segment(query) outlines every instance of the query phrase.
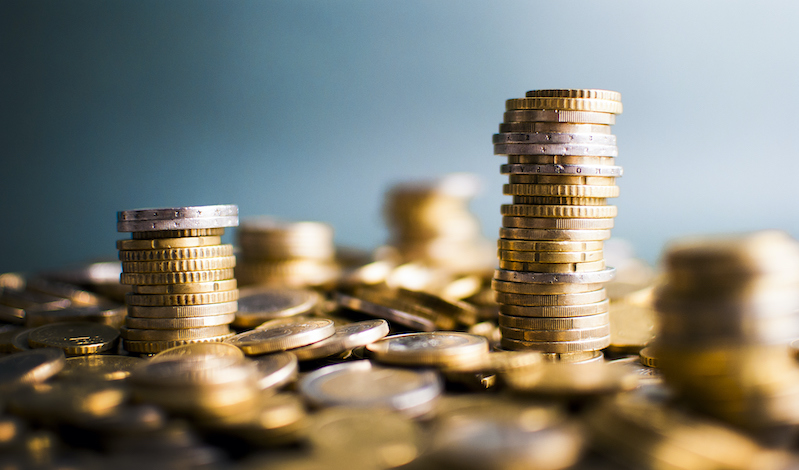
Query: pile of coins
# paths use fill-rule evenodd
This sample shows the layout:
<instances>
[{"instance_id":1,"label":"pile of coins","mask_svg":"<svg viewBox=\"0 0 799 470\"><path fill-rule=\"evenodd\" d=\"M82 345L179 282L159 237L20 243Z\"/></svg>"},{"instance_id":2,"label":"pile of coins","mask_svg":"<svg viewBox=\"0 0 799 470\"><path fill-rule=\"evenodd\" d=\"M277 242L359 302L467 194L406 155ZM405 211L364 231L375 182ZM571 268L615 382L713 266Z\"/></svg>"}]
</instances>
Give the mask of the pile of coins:
<instances>
[{"instance_id":1,"label":"pile of coins","mask_svg":"<svg viewBox=\"0 0 799 470\"><path fill-rule=\"evenodd\" d=\"M324 285L336 278L339 272L335 257L334 233L332 227L320 222L288 222L266 217L243 220L237 231L237 241L240 251L236 268L236 278L244 285L291 286L295 287Z\"/></svg>"},{"instance_id":2,"label":"pile of coins","mask_svg":"<svg viewBox=\"0 0 799 470\"><path fill-rule=\"evenodd\" d=\"M452 174L435 181L396 184L387 192L384 208L384 217L390 231L389 245L397 249L402 263L420 262L435 266L443 266L454 272L468 272L483 268L493 262L490 245L482 236L479 221L469 210L468 203L478 192L480 186L476 176L468 174Z\"/></svg>"},{"instance_id":3,"label":"pile of coins","mask_svg":"<svg viewBox=\"0 0 799 470\"><path fill-rule=\"evenodd\" d=\"M603 241L609 238L617 208L606 204L606 200L620 194L614 180L622 174L622 168L615 165L616 139L609 130L622 108L620 93L604 90L574 89L529 91L525 98L507 100L505 118L493 140L495 154L508 156L508 163L501 166L501 173L509 175L509 184L504 185L504 194L513 196L513 204L502 205L503 222L498 243L499 266L492 284L500 310L499 322L503 348L514 350L530 349L545 352L550 359L575 362L598 359L600 350L610 345L610 336L607 295L602 283L612 279L613 270L606 267L603 255Z\"/></svg>"},{"instance_id":4,"label":"pile of coins","mask_svg":"<svg viewBox=\"0 0 799 470\"><path fill-rule=\"evenodd\" d=\"M119 258L122 262L121 283L132 286L133 291L125 296L128 313L122 332L123 346L127 351L138 353L157 353L171 347L187 343L220 341L230 336L229 324L233 322L237 308L238 291L233 269L236 261L232 245L220 243L224 228L238 225L238 208L234 205L203 206L123 211L118 213L117 229L121 232L132 232L132 240L118 240Z\"/></svg>"},{"instance_id":5,"label":"pile of coins","mask_svg":"<svg viewBox=\"0 0 799 470\"><path fill-rule=\"evenodd\" d=\"M786 345L799 335L799 244L783 232L765 231L739 236L686 239L672 244L665 255L666 283L657 291L656 304L661 328L652 349L668 384L685 401L695 408L730 423L766 434L781 427L799 424L799 371Z\"/></svg>"}]
</instances>

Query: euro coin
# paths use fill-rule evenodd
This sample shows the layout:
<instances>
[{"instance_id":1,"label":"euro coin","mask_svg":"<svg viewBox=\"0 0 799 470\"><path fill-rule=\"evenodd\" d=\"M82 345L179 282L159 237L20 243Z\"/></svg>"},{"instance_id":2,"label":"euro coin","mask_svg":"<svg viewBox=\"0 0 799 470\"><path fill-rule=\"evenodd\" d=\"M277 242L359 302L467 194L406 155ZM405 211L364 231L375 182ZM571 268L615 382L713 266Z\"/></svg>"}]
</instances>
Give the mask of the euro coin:
<instances>
[{"instance_id":1,"label":"euro coin","mask_svg":"<svg viewBox=\"0 0 799 470\"><path fill-rule=\"evenodd\" d=\"M567 218L611 218L617 215L617 206L579 206L557 205L532 205L506 204L501 206L501 213L503 216L526 217L544 217Z\"/></svg>"},{"instance_id":2,"label":"euro coin","mask_svg":"<svg viewBox=\"0 0 799 470\"><path fill-rule=\"evenodd\" d=\"M57 323L39 327L30 332L28 339L29 346L36 348L51 347L61 349L68 355L93 354L111 349L117 345L120 334L119 330L110 326L92 323L78 322L70 323Z\"/></svg>"},{"instance_id":3,"label":"euro coin","mask_svg":"<svg viewBox=\"0 0 799 470\"><path fill-rule=\"evenodd\" d=\"M576 252L541 252L498 250L499 259L505 261L543 263L582 263L603 260L603 252L600 250L596 251Z\"/></svg>"},{"instance_id":4,"label":"euro coin","mask_svg":"<svg viewBox=\"0 0 799 470\"><path fill-rule=\"evenodd\" d=\"M597 198L609 198L618 197L619 193L619 186L569 185L562 185L542 184L539 183L535 184L507 184L503 186L503 194L507 195L520 196L555 197L561 198L566 197L594 199Z\"/></svg>"},{"instance_id":5,"label":"euro coin","mask_svg":"<svg viewBox=\"0 0 799 470\"><path fill-rule=\"evenodd\" d=\"M501 304L524 306L572 306L577 305L592 304L606 299L606 292L604 288L599 290L580 293L564 294L541 295L512 294L500 292L496 292L496 301Z\"/></svg>"},{"instance_id":6,"label":"euro coin","mask_svg":"<svg viewBox=\"0 0 799 470\"><path fill-rule=\"evenodd\" d=\"M422 332L396 335L390 336L366 346L366 348L378 361L390 364L422 366L447 366L471 361L476 357L488 353L488 343L486 339L479 336L456 332Z\"/></svg>"},{"instance_id":7,"label":"euro coin","mask_svg":"<svg viewBox=\"0 0 799 470\"><path fill-rule=\"evenodd\" d=\"M609 300L604 300L593 303L571 305L549 306L532 306L505 304L498 305L500 314L511 316L542 318L563 318L580 317L607 313L609 310Z\"/></svg>"},{"instance_id":8,"label":"euro coin","mask_svg":"<svg viewBox=\"0 0 799 470\"><path fill-rule=\"evenodd\" d=\"M523 330L564 330L593 328L606 326L610 324L610 318L608 314L604 313L578 317L556 318L519 317L507 315L500 313L498 320L500 327L504 327Z\"/></svg>"},{"instance_id":9,"label":"euro coin","mask_svg":"<svg viewBox=\"0 0 799 470\"><path fill-rule=\"evenodd\" d=\"M603 270L606 266L604 260L599 261L572 263L545 263L519 262L500 260L499 267L505 270L556 273L590 272Z\"/></svg>"},{"instance_id":10,"label":"euro coin","mask_svg":"<svg viewBox=\"0 0 799 470\"><path fill-rule=\"evenodd\" d=\"M567 329L542 330L536 329L521 329L501 326L500 329L503 338L513 339L525 341L543 341L547 342L560 341L573 341L590 340L607 337L610 333L610 327L608 323L600 326L587 328Z\"/></svg>"},{"instance_id":11,"label":"euro coin","mask_svg":"<svg viewBox=\"0 0 799 470\"><path fill-rule=\"evenodd\" d=\"M308 345L322 340L333 335L335 331L333 321L326 319L317 319L300 323L296 323L260 330L254 330L239 334L228 340L229 343L241 348L246 355L255 355L286 350Z\"/></svg>"}]
</instances>

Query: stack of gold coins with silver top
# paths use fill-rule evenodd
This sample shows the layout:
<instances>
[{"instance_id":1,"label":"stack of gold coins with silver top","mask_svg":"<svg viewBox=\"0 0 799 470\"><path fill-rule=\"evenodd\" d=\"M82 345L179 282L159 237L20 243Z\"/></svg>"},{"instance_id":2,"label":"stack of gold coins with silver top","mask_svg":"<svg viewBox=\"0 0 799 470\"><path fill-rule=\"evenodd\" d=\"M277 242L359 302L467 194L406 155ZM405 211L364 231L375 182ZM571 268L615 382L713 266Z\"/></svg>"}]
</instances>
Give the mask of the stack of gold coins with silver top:
<instances>
[{"instance_id":1,"label":"stack of gold coins with silver top","mask_svg":"<svg viewBox=\"0 0 799 470\"><path fill-rule=\"evenodd\" d=\"M765 435L782 427L799 425L799 372L787 346L799 334L799 244L782 231L765 231L741 236L693 238L673 243L665 254L666 283L657 290L655 305L658 312L660 329L652 349L667 382L685 402L708 414Z\"/></svg>"},{"instance_id":2,"label":"stack of gold coins with silver top","mask_svg":"<svg viewBox=\"0 0 799 470\"><path fill-rule=\"evenodd\" d=\"M129 314L121 332L125 349L137 353L156 353L177 345L201 342L221 341L230 336L229 324L234 320L237 309L238 290L233 271L235 264L232 245L220 243L224 228L238 225L238 208L234 205L203 206L119 211L117 229L121 232L132 232L132 240L118 240L119 257L122 262L121 283L131 285L133 291L125 296Z\"/></svg>"},{"instance_id":3,"label":"stack of gold coins with silver top","mask_svg":"<svg viewBox=\"0 0 799 470\"><path fill-rule=\"evenodd\" d=\"M236 276L243 285L260 285L300 287L324 285L335 279L340 272L335 259L334 230L327 224L319 222L292 222L282 221L268 217L258 217L242 221L237 231L237 240L240 251L236 268Z\"/></svg>"},{"instance_id":4,"label":"stack of gold coins with silver top","mask_svg":"<svg viewBox=\"0 0 799 470\"><path fill-rule=\"evenodd\" d=\"M526 98L510 99L506 104L505 121L493 138L495 154L508 156L508 164L501 165L501 173L509 175L509 184L504 185L504 194L513 196L513 203L502 206L503 224L498 242L499 267L492 284L500 310L501 346L506 349L542 351L548 359L573 362L598 359L602 354L598 351L610 344L608 301L602 283L612 279L614 269L606 267L603 255L603 241L609 238L617 208L606 204L606 200L620 194L614 180L622 174L622 168L615 165L616 139L609 130L622 108L620 93L611 91L586 89L552 89L529 91Z\"/></svg>"}]
</instances>

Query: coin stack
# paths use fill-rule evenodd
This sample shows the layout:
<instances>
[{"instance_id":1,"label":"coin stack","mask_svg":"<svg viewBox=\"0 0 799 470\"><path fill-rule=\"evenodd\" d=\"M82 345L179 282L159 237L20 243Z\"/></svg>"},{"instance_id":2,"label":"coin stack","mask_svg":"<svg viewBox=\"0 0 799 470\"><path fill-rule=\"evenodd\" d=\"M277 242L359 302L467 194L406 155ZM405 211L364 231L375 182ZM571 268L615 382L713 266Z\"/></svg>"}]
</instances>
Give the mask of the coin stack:
<instances>
[{"instance_id":1,"label":"coin stack","mask_svg":"<svg viewBox=\"0 0 799 470\"><path fill-rule=\"evenodd\" d=\"M234 320L237 309L238 290L233 271L235 264L232 245L220 243L224 228L238 225L238 208L234 205L202 206L135 210L118 212L117 230L121 232L132 232L132 240L118 240L119 257L122 262L121 283L132 286L132 292L126 295L128 315L121 333L125 350L137 353L156 353L177 345L201 342L221 341L231 335L228 325Z\"/></svg>"},{"instance_id":2,"label":"coin stack","mask_svg":"<svg viewBox=\"0 0 799 470\"><path fill-rule=\"evenodd\" d=\"M659 315L660 330L653 346L653 352L668 384L683 400L697 409L733 424L767 435L769 430L799 424L799 371L786 345L799 334L799 244L784 232L764 231L740 236L695 238L673 243L665 254L666 283L657 291L655 305Z\"/></svg>"},{"instance_id":3,"label":"coin stack","mask_svg":"<svg viewBox=\"0 0 799 470\"><path fill-rule=\"evenodd\" d=\"M493 137L494 153L508 156L508 163L501 166L501 173L509 175L509 184L504 185L504 194L513 196L513 203L501 206L503 222L498 243L499 266L492 284L500 310L501 346L505 349L542 351L549 359L574 362L596 359L601 356L600 350L610 344L607 295L602 283L612 279L614 270L605 266L602 242L609 238L617 208L606 204L606 199L620 194L614 180L622 174L622 168L614 165L617 154L616 139L609 130L622 108L620 93L604 90L582 89L530 90L525 98L509 99L506 104L505 121Z\"/></svg>"},{"instance_id":4,"label":"coin stack","mask_svg":"<svg viewBox=\"0 0 799 470\"><path fill-rule=\"evenodd\" d=\"M482 236L479 221L468 209L469 200L477 194L480 186L476 176L468 174L452 174L435 181L396 184L387 192L384 208L384 216L390 231L389 244L398 250L403 262L421 261L434 266L444 266L450 270L458 272L470 272L492 266L491 247Z\"/></svg>"},{"instance_id":5,"label":"coin stack","mask_svg":"<svg viewBox=\"0 0 799 470\"><path fill-rule=\"evenodd\" d=\"M237 238L240 251L236 268L236 276L243 285L262 285L299 287L324 285L335 279L340 272L335 260L334 232L330 225L319 222L286 222L267 217L259 217L243 221L237 231Z\"/></svg>"}]
</instances>

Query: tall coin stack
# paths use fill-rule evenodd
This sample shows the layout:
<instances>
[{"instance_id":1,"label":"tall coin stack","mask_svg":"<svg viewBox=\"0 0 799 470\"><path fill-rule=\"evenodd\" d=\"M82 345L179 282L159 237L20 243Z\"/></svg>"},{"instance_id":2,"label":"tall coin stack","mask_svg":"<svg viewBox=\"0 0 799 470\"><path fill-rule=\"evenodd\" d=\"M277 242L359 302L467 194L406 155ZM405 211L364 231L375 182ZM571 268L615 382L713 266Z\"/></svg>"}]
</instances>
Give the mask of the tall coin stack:
<instances>
[{"instance_id":1,"label":"tall coin stack","mask_svg":"<svg viewBox=\"0 0 799 470\"><path fill-rule=\"evenodd\" d=\"M622 168L614 165L617 154L616 137L609 132L616 115L622 112L621 96L618 92L590 89L531 90L526 97L507 101L504 119L493 139L495 154L508 156L508 163L501 166L501 173L509 175L509 184L504 185L504 194L513 196L513 203L501 206L503 222L498 243L499 266L492 284L500 310L499 322L503 349L542 351L548 359L569 362L596 360L602 356L600 350L610 344L609 305L602 283L613 278L614 269L606 267L603 256L603 241L609 238L617 208L606 204L606 200L619 194L614 178L622 176Z\"/></svg>"},{"instance_id":2,"label":"tall coin stack","mask_svg":"<svg viewBox=\"0 0 799 470\"><path fill-rule=\"evenodd\" d=\"M237 231L237 240L240 250L238 263L236 267L236 276L243 285L261 285L298 287L324 285L334 280L340 272L335 259L334 231L330 225L319 222L289 222L266 217L257 217L243 221Z\"/></svg>"},{"instance_id":3,"label":"tall coin stack","mask_svg":"<svg viewBox=\"0 0 799 470\"><path fill-rule=\"evenodd\" d=\"M238 290L233 270L235 263L232 245L220 243L224 228L238 225L238 208L234 205L203 206L134 210L118 212L117 231L132 233L132 240L118 240L119 257L122 262L121 284L132 285L132 292L126 295L128 314L121 333L125 350L136 353L156 353L178 345L201 342L222 341L231 335L228 325L234 320L237 309Z\"/></svg>"},{"instance_id":4,"label":"tall coin stack","mask_svg":"<svg viewBox=\"0 0 799 470\"><path fill-rule=\"evenodd\" d=\"M666 283L657 290L655 305L660 319L660 330L653 346L654 353L668 385L687 403L699 410L736 425L768 435L770 430L787 437L780 429L799 424L799 371L787 347L788 343L799 336L799 244L784 232L764 231L742 236L687 239L672 244L665 255Z\"/></svg>"}]
</instances>

